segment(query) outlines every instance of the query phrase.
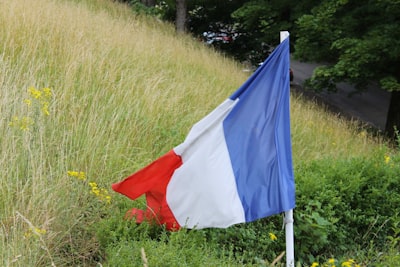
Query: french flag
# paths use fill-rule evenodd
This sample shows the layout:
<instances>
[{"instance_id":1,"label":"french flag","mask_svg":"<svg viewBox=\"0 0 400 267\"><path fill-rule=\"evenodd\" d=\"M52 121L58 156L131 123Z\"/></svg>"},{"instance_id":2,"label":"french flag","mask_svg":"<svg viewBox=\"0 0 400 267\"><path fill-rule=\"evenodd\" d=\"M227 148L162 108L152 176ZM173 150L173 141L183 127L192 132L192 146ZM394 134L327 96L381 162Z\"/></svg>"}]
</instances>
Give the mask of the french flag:
<instances>
[{"instance_id":1,"label":"french flag","mask_svg":"<svg viewBox=\"0 0 400 267\"><path fill-rule=\"evenodd\" d=\"M112 185L112 189L134 200L145 193L147 205L147 210L131 209L126 215L139 223L143 221L153 221L171 230L183 227L191 229L214 228L226 228L232 225L252 221L293 209L295 205L295 187L292 160L290 129L290 91L289 70L290 66L289 47L289 38L286 38L242 86L208 115L194 125L183 142L149 165L120 182Z\"/></svg>"}]
</instances>

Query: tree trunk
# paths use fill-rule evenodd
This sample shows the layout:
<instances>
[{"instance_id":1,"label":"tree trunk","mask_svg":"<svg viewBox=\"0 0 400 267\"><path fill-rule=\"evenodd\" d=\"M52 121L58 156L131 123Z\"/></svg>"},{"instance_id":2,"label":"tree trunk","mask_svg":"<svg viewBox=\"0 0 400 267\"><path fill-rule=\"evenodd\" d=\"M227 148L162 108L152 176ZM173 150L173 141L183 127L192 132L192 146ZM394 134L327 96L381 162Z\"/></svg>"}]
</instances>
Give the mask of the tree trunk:
<instances>
[{"instance_id":1,"label":"tree trunk","mask_svg":"<svg viewBox=\"0 0 400 267\"><path fill-rule=\"evenodd\" d=\"M187 9L186 0L176 0L176 28L177 32L181 32L182 33L186 32L187 28L186 27L187 13Z\"/></svg>"},{"instance_id":2,"label":"tree trunk","mask_svg":"<svg viewBox=\"0 0 400 267\"><path fill-rule=\"evenodd\" d=\"M389 137L394 139L396 138L395 133L395 126L397 130L400 130L400 91L392 91L391 96L387 118L385 129L385 131Z\"/></svg>"}]
</instances>

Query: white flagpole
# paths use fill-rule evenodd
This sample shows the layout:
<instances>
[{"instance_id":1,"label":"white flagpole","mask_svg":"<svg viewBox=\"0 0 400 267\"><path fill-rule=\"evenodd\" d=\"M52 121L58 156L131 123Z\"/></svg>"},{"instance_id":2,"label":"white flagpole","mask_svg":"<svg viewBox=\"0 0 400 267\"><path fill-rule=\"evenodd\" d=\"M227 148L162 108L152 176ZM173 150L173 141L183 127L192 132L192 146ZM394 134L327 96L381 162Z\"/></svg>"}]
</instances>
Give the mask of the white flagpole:
<instances>
[{"instance_id":1,"label":"white flagpole","mask_svg":"<svg viewBox=\"0 0 400 267\"><path fill-rule=\"evenodd\" d=\"M294 244L293 217L293 211L292 209L290 210L285 212L284 220L285 228L286 253L286 266L289 267L294 267ZM289 37L289 32L287 31L281 31L280 34L280 43L284 40Z\"/></svg>"},{"instance_id":2,"label":"white flagpole","mask_svg":"<svg viewBox=\"0 0 400 267\"><path fill-rule=\"evenodd\" d=\"M281 31L280 34L280 42L282 42L287 38L288 38L290 34L289 33L288 31Z\"/></svg>"}]
</instances>

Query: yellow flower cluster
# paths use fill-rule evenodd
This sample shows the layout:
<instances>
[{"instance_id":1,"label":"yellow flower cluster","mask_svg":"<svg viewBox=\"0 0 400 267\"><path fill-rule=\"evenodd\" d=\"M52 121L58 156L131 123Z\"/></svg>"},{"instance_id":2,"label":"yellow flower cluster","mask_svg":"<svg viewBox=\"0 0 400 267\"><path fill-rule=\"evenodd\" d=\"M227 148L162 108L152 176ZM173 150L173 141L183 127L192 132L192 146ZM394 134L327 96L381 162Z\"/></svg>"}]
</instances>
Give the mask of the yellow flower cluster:
<instances>
[{"instance_id":1,"label":"yellow flower cluster","mask_svg":"<svg viewBox=\"0 0 400 267\"><path fill-rule=\"evenodd\" d=\"M111 202L111 197L106 189L98 187L97 183L93 182L90 182L89 185L91 188L91 193L95 195L99 200L108 204L112 203Z\"/></svg>"},{"instance_id":2,"label":"yellow flower cluster","mask_svg":"<svg viewBox=\"0 0 400 267\"><path fill-rule=\"evenodd\" d=\"M41 236L46 234L46 230L44 229L39 228L35 227L34 228L30 228L29 231L24 234L25 239L26 238L30 238L33 234L37 236Z\"/></svg>"},{"instance_id":3,"label":"yellow flower cluster","mask_svg":"<svg viewBox=\"0 0 400 267\"><path fill-rule=\"evenodd\" d=\"M49 88L36 89L35 87L31 87L27 89L29 90L28 91L29 95L40 102L42 113L47 116L50 115L49 110L49 102L52 97L52 90ZM27 99L23 101L29 106L30 106L32 102L31 99Z\"/></svg>"},{"instance_id":4,"label":"yellow flower cluster","mask_svg":"<svg viewBox=\"0 0 400 267\"><path fill-rule=\"evenodd\" d=\"M352 259L350 259L346 261L341 264L342 267L360 267L360 265L356 264L356 262Z\"/></svg>"},{"instance_id":5,"label":"yellow flower cluster","mask_svg":"<svg viewBox=\"0 0 400 267\"><path fill-rule=\"evenodd\" d=\"M80 180L85 181L86 179L86 174L83 172L71 171L69 171L67 172L68 176L75 177Z\"/></svg>"},{"instance_id":6,"label":"yellow flower cluster","mask_svg":"<svg viewBox=\"0 0 400 267\"><path fill-rule=\"evenodd\" d=\"M388 164L389 164L389 163L391 159L389 155L385 155L384 158L385 163Z\"/></svg>"},{"instance_id":7,"label":"yellow flower cluster","mask_svg":"<svg viewBox=\"0 0 400 267\"><path fill-rule=\"evenodd\" d=\"M48 99L50 99L52 96L52 92L50 88L44 88L40 90L33 87L29 87L31 88L28 88L28 91L34 98L39 99L43 98Z\"/></svg>"},{"instance_id":8,"label":"yellow flower cluster","mask_svg":"<svg viewBox=\"0 0 400 267\"><path fill-rule=\"evenodd\" d=\"M50 88L37 89L31 86L28 90L29 98L23 100L23 102L29 109L34 103L38 103L40 107L41 113L47 116L51 115L50 114L49 109L49 102L53 94ZM10 127L14 127L20 129L24 131L30 131L30 126L34 125L34 120L29 116L24 116L20 117L18 116L14 116L9 124Z\"/></svg>"},{"instance_id":9,"label":"yellow flower cluster","mask_svg":"<svg viewBox=\"0 0 400 267\"><path fill-rule=\"evenodd\" d=\"M34 124L34 121L29 117L24 116L24 117L13 116L13 117L10 123L9 124L10 127L13 127L18 128L23 131L29 131L31 126Z\"/></svg>"},{"instance_id":10,"label":"yellow flower cluster","mask_svg":"<svg viewBox=\"0 0 400 267\"><path fill-rule=\"evenodd\" d=\"M32 103L31 99L25 99L24 102L27 106L31 106L32 104Z\"/></svg>"},{"instance_id":11,"label":"yellow flower cluster","mask_svg":"<svg viewBox=\"0 0 400 267\"><path fill-rule=\"evenodd\" d=\"M106 189L102 188L99 187L96 182L90 182L88 183L90 187L91 188L90 193L96 196L96 198L103 202L107 204L110 204L111 202L111 197ZM86 176L85 172L79 171L68 171L67 174L71 177L75 177L79 180L85 181L86 180Z\"/></svg>"},{"instance_id":12,"label":"yellow flower cluster","mask_svg":"<svg viewBox=\"0 0 400 267\"><path fill-rule=\"evenodd\" d=\"M360 265L356 263L354 259L349 259L343 262L342 262L341 266L344 267L360 267ZM321 265L323 267L336 267L336 260L334 258L330 258L327 262ZM318 262L313 262L311 266L309 267L315 267L320 266Z\"/></svg>"},{"instance_id":13,"label":"yellow flower cluster","mask_svg":"<svg viewBox=\"0 0 400 267\"><path fill-rule=\"evenodd\" d=\"M272 241L276 241L277 240L277 236L273 233L272 234L270 231L269 236Z\"/></svg>"}]
</instances>

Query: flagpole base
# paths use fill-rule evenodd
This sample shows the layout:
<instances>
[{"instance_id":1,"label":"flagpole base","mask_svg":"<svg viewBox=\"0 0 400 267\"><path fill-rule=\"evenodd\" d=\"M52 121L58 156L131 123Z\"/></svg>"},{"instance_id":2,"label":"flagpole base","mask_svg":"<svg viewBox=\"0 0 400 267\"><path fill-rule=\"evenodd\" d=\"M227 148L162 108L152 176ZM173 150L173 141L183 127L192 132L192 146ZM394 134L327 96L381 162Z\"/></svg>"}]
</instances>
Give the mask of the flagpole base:
<instances>
[{"instance_id":1,"label":"flagpole base","mask_svg":"<svg viewBox=\"0 0 400 267\"><path fill-rule=\"evenodd\" d=\"M293 221L294 223L293 216L293 210L288 210L290 211L285 212L284 222L285 224L285 228L286 248L286 266L289 267L294 267L294 240Z\"/></svg>"}]
</instances>

